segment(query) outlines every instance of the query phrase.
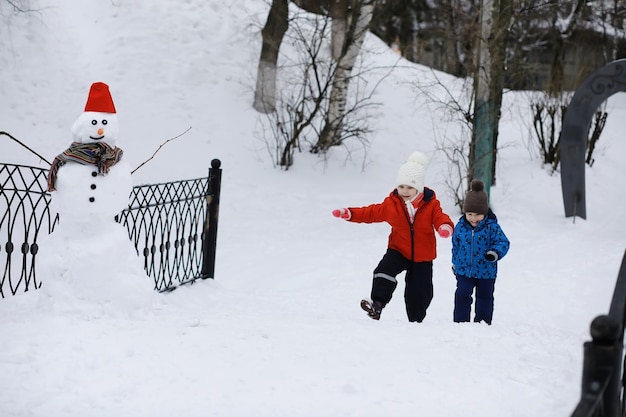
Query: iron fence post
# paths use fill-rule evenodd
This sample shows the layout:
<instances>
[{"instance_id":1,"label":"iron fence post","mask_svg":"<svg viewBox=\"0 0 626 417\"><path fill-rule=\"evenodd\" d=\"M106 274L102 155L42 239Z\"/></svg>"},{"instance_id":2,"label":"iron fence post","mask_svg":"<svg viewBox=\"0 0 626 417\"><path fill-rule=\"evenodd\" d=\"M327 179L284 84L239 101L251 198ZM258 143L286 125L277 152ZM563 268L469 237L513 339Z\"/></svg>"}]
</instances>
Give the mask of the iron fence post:
<instances>
[{"instance_id":1,"label":"iron fence post","mask_svg":"<svg viewBox=\"0 0 626 417\"><path fill-rule=\"evenodd\" d=\"M616 322L611 316L603 315L595 318L591 323L590 330L592 341L584 343L584 351L581 396L581 400L572 417L597 415L599 408L603 417L619 417L621 400L621 366L623 347L623 343L621 339L621 324Z\"/></svg>"},{"instance_id":2,"label":"iron fence post","mask_svg":"<svg viewBox=\"0 0 626 417\"><path fill-rule=\"evenodd\" d=\"M202 279L214 278L217 231L219 211L219 204L221 184L221 161L218 159L213 159L209 171L207 202L207 212L204 226L203 241L203 258L201 276Z\"/></svg>"}]
</instances>

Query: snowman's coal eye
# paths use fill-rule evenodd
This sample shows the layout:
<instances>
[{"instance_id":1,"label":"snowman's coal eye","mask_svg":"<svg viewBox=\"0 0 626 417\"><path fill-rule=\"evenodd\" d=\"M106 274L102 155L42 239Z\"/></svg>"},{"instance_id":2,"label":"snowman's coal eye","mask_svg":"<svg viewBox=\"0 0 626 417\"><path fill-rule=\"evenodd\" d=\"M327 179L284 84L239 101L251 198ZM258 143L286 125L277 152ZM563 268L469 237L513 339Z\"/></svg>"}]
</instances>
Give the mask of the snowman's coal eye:
<instances>
[{"instance_id":1,"label":"snowman's coal eye","mask_svg":"<svg viewBox=\"0 0 626 417\"><path fill-rule=\"evenodd\" d=\"M107 125L108 121L105 119L102 120L102 125Z\"/></svg>"},{"instance_id":2,"label":"snowman's coal eye","mask_svg":"<svg viewBox=\"0 0 626 417\"><path fill-rule=\"evenodd\" d=\"M97 123L97 119L96 121L95 119L91 121L92 126L93 125L97 125L98 121Z\"/></svg>"}]
</instances>

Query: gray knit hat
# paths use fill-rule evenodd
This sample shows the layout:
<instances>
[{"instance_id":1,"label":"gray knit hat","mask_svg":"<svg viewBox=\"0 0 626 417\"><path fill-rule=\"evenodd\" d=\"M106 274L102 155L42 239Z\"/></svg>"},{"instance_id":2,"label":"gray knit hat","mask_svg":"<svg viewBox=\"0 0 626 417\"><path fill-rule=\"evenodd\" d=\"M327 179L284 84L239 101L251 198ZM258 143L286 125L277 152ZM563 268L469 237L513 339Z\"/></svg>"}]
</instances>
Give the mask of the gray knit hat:
<instances>
[{"instance_id":1,"label":"gray knit hat","mask_svg":"<svg viewBox=\"0 0 626 417\"><path fill-rule=\"evenodd\" d=\"M470 189L466 194L463 206L463 212L465 213L470 212L480 214L487 215L489 209L488 202L488 198L487 194L484 190L484 184L481 180L476 179L472 180Z\"/></svg>"}]
</instances>

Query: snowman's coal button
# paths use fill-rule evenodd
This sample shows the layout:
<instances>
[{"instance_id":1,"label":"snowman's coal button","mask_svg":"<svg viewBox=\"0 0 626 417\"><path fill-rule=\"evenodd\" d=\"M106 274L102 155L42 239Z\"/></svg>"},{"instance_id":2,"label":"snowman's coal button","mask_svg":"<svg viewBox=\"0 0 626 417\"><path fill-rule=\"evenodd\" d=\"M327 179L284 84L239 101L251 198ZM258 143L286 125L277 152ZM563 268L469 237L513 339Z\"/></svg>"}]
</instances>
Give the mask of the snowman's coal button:
<instances>
[{"instance_id":1,"label":"snowman's coal button","mask_svg":"<svg viewBox=\"0 0 626 417\"><path fill-rule=\"evenodd\" d=\"M94 197L90 197L89 200L90 202L94 202L95 200L95 198Z\"/></svg>"},{"instance_id":2,"label":"snowman's coal button","mask_svg":"<svg viewBox=\"0 0 626 417\"><path fill-rule=\"evenodd\" d=\"M93 176L91 177L95 177L99 174L95 171L93 171L91 175Z\"/></svg>"},{"instance_id":3,"label":"snowman's coal button","mask_svg":"<svg viewBox=\"0 0 626 417\"><path fill-rule=\"evenodd\" d=\"M95 184L91 184L90 188L93 190L97 188Z\"/></svg>"}]
</instances>

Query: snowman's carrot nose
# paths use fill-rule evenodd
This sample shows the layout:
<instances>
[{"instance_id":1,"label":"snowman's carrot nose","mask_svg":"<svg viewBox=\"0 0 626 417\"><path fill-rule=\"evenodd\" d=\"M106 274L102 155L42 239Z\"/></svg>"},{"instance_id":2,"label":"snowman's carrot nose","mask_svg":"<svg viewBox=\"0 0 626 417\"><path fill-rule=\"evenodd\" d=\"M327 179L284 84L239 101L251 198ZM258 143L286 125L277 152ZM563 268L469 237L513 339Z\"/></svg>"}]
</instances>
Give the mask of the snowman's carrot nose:
<instances>
[{"instance_id":1,"label":"snowman's carrot nose","mask_svg":"<svg viewBox=\"0 0 626 417\"><path fill-rule=\"evenodd\" d=\"M99 128L97 132L99 134L97 135L102 135L104 134L104 130L103 128Z\"/></svg>"}]
</instances>

